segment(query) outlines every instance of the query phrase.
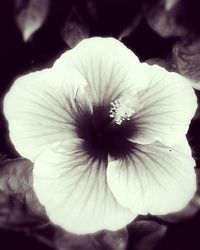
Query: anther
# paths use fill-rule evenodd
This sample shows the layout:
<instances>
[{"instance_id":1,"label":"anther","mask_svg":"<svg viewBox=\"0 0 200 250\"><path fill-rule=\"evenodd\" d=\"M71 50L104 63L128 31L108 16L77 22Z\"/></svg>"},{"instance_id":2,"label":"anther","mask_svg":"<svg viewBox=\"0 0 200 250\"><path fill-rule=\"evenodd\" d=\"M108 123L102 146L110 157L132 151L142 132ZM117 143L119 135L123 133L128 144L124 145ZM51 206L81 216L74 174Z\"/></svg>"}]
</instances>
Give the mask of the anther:
<instances>
[{"instance_id":1,"label":"anther","mask_svg":"<svg viewBox=\"0 0 200 250\"><path fill-rule=\"evenodd\" d=\"M122 124L123 121L130 120L134 114L135 112L135 107L137 99L135 95L133 97L131 94L131 96L127 94L121 97L113 102L111 102L110 117L114 119L114 120L118 125Z\"/></svg>"}]
</instances>

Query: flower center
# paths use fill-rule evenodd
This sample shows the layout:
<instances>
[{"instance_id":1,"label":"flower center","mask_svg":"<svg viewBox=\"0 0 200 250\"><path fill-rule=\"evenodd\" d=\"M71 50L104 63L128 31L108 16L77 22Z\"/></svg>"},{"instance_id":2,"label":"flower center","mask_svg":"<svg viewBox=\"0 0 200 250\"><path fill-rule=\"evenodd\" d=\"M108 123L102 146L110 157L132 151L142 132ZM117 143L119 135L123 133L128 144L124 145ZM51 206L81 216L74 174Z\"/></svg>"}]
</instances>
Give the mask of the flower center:
<instances>
[{"instance_id":1,"label":"flower center","mask_svg":"<svg viewBox=\"0 0 200 250\"><path fill-rule=\"evenodd\" d=\"M85 111L78 115L76 123L76 130L78 137L83 139L83 149L92 157L96 159L102 159L106 160L109 155L115 158L124 158L132 152L134 144L129 140L136 132L136 128L132 117L134 113L134 106L133 108L134 100L131 104L131 99L122 97L108 105L101 105L93 107L93 112Z\"/></svg>"},{"instance_id":2,"label":"flower center","mask_svg":"<svg viewBox=\"0 0 200 250\"><path fill-rule=\"evenodd\" d=\"M118 125L122 124L123 121L128 120L132 117L135 112L135 105L137 100L136 96L125 95L127 96L123 96L113 102L111 102L111 106L110 115L111 118L114 118L114 120Z\"/></svg>"}]
</instances>

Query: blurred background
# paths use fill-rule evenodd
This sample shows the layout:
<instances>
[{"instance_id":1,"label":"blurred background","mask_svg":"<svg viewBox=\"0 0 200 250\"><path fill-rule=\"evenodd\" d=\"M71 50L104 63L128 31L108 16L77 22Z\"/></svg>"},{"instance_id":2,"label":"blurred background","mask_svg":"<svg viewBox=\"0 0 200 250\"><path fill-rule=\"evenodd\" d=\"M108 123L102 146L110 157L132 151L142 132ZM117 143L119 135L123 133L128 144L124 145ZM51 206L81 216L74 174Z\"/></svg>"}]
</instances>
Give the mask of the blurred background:
<instances>
[{"instance_id":1,"label":"blurred background","mask_svg":"<svg viewBox=\"0 0 200 250\"><path fill-rule=\"evenodd\" d=\"M199 0L58 0L2 0L0 4L0 58L1 62L0 75L0 205L0 249L28 249L77 250L81 249L94 250L98 249L117 250L196 250L200 249L199 235L200 227L200 190L199 185L195 196L188 206L178 213L160 217L150 216L139 216L136 221L120 231L114 232L103 231L92 235L79 236L68 233L50 223L43 209L38 202L32 189L32 164L18 155L11 143L8 136L8 126L3 114L3 108L2 104L4 96L17 77L26 73L51 66L55 59L65 51L73 47L81 40L88 37L99 36L106 37L110 36L119 39L137 55L141 61L146 61L151 64L158 64L170 71L174 71L192 80L198 99L200 87L200 27ZM200 114L198 109L187 135L197 164L196 169L198 184L200 176L199 171L200 161Z\"/></svg>"}]
</instances>

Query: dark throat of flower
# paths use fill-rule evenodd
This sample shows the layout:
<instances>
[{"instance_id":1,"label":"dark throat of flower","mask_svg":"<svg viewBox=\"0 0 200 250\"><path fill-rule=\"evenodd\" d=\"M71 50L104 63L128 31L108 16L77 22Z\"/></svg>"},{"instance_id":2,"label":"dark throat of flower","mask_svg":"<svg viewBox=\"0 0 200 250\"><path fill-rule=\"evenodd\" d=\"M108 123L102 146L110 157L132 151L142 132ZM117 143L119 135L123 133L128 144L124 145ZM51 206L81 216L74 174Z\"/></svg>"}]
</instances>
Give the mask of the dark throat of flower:
<instances>
[{"instance_id":1,"label":"dark throat of flower","mask_svg":"<svg viewBox=\"0 0 200 250\"><path fill-rule=\"evenodd\" d=\"M76 130L77 136L83 140L83 150L91 157L96 160L103 160L107 161L109 155L115 159L121 159L123 160L130 156L134 149L134 144L128 139L132 138L137 131L136 127L134 124L134 119L129 119L125 120L121 123L114 122L112 115L110 115L110 111L111 107L104 105L100 105L98 106L94 106L92 113L86 110L82 112L78 116L76 122Z\"/></svg>"}]
</instances>

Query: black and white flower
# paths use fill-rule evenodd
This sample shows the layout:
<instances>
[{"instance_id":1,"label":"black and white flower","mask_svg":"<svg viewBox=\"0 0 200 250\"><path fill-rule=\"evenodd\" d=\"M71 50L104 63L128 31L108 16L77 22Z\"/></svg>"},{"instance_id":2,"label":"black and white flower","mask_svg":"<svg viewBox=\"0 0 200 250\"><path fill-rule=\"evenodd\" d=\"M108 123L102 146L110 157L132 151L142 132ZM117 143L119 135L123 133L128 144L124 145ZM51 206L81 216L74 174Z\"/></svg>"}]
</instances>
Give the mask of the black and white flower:
<instances>
[{"instance_id":1,"label":"black and white flower","mask_svg":"<svg viewBox=\"0 0 200 250\"><path fill-rule=\"evenodd\" d=\"M164 214L177 211L186 206L196 190L196 181L194 169L195 164L186 137L190 122L195 112L197 106L195 94L188 80L175 73L171 73L156 65L152 66L140 62L134 53L117 40L112 38L97 38L84 39L75 48L64 53L55 63L52 68L28 74L17 79L7 94L4 101L4 111L9 124L10 136L17 151L24 157L34 162L33 176L34 189L39 200L45 207L49 218L56 224L71 232L78 233L90 233L103 229L116 230L125 226L129 223L139 214Z\"/></svg>"}]
</instances>

